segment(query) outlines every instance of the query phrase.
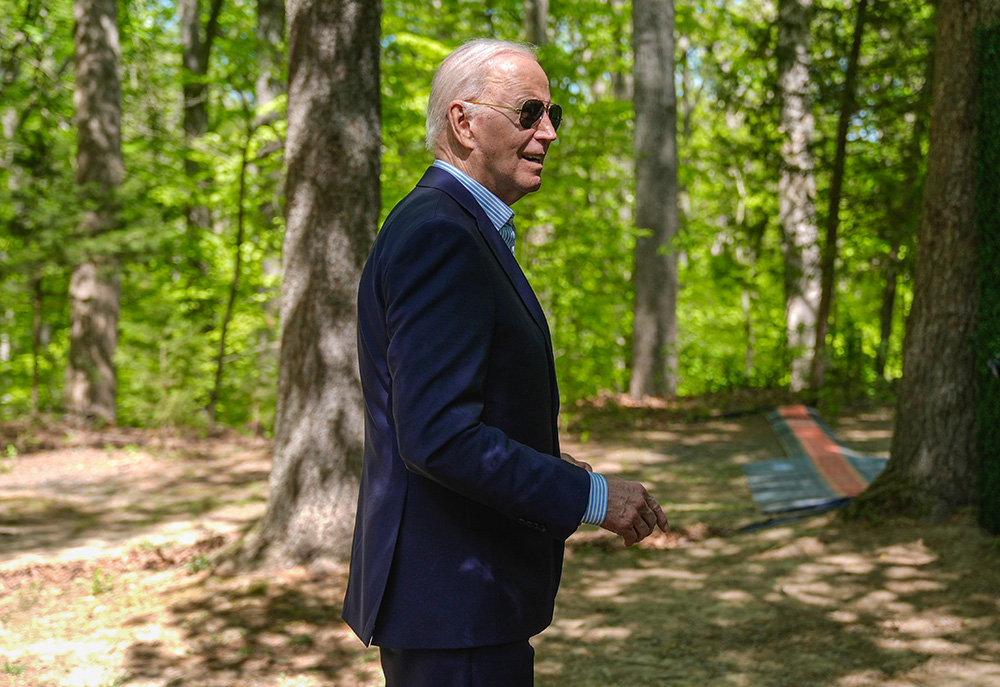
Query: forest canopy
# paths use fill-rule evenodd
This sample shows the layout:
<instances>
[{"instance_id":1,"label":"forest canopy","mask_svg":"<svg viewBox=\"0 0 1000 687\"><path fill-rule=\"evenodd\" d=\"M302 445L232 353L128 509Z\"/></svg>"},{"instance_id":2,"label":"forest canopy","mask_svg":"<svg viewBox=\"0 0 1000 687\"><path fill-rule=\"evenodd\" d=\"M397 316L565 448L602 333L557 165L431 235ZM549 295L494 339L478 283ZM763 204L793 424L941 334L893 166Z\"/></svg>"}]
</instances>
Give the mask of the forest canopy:
<instances>
[{"instance_id":1,"label":"forest canopy","mask_svg":"<svg viewBox=\"0 0 1000 687\"><path fill-rule=\"evenodd\" d=\"M97 233L82 220L96 203L76 177L79 163L74 101L74 22L71 3L36 0L0 0L0 415L0 419L63 409L71 333L69 296L73 270L87 254L109 255L119 267L120 305L114 361L117 372L117 423L142 426L214 422L272 430L277 385L283 191L285 34L262 21L264 0L119 0L118 15L122 181L113 191L116 222ZM626 392L629 380L632 324L635 176L631 9L626 0L550 0L541 38L515 0L384 0L381 32L381 216L409 190L432 159L423 145L425 107L433 69L448 52L470 37L534 38L565 120L546 166L543 189L516 204L520 238L516 254L550 319L563 403ZM679 202L677 323L678 395L788 387L791 356L786 328L786 275L779 207L785 133L779 88L779 15L771 1L676 2L676 86ZM901 375L903 324L909 305L927 142L933 50L933 6L916 0L887 0L870 6L864 19L852 93L844 93L857 20L855 3L824 0L811 4L807 98L814 123L810 142L816 226L826 225L841 116L846 109L846 142L825 379L819 392L858 398L885 395Z\"/></svg>"}]
</instances>

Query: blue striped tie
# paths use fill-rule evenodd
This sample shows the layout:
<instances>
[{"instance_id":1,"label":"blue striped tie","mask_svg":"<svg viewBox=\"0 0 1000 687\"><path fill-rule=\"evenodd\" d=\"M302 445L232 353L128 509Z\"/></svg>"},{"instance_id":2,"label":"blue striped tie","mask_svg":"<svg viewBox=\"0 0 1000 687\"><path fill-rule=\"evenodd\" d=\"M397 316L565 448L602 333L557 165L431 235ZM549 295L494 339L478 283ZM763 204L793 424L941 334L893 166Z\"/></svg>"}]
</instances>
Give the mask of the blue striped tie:
<instances>
[{"instance_id":1,"label":"blue striped tie","mask_svg":"<svg viewBox=\"0 0 1000 687\"><path fill-rule=\"evenodd\" d=\"M511 218L501 226L499 230L501 237L512 253L514 253L514 249L516 234L512 216Z\"/></svg>"}]
</instances>

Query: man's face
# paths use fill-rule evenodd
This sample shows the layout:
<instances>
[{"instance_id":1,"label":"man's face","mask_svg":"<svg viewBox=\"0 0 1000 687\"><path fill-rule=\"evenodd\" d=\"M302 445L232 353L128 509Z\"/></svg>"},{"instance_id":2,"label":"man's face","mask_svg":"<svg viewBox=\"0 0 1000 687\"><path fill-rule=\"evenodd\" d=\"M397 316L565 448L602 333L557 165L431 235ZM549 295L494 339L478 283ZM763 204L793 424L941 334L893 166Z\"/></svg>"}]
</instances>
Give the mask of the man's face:
<instances>
[{"instance_id":1,"label":"man's face","mask_svg":"<svg viewBox=\"0 0 1000 687\"><path fill-rule=\"evenodd\" d=\"M547 113L532 128L524 129L519 125L517 111L481 105L479 110L469 122L476 144L469 158L469 174L509 205L540 187L544 160L551 142L558 138ZM519 109L525 100L533 98L548 103L550 98L548 78L535 60L519 55L509 55L497 59L486 91L481 98L483 102Z\"/></svg>"}]
</instances>

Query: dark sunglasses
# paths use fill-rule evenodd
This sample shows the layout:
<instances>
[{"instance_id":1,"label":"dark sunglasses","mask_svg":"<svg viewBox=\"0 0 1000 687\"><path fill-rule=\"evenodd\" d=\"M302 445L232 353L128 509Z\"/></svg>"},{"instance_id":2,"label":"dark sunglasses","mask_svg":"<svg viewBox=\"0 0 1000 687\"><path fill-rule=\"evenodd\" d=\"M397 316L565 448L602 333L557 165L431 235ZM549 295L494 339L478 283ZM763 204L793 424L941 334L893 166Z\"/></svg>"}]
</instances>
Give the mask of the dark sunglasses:
<instances>
[{"instance_id":1,"label":"dark sunglasses","mask_svg":"<svg viewBox=\"0 0 1000 687\"><path fill-rule=\"evenodd\" d=\"M554 130L558 130L562 120L562 107L556 104L547 104L538 99L528 99L523 102L518 108L495 104L473 101L465 101L471 104L482 105L512 110L518 113L519 117L518 122L522 128L527 129L534 127L542 118L547 111Z\"/></svg>"}]
</instances>

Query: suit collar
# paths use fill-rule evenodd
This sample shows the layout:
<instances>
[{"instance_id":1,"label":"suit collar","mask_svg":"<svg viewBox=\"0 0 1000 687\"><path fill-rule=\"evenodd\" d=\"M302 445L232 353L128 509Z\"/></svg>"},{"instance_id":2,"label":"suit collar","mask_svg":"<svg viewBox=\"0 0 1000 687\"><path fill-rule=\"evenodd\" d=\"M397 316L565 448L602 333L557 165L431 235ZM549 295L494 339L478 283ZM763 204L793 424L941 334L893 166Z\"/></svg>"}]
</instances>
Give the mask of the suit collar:
<instances>
[{"instance_id":1,"label":"suit collar","mask_svg":"<svg viewBox=\"0 0 1000 687\"><path fill-rule=\"evenodd\" d=\"M451 172L431 166L416 186L435 188L449 195L467 211L475 220L478 228L490 249L508 277L526 307L544 334L551 348L551 342L546 319L539 303L527 279L510 250L478 201Z\"/></svg>"}]
</instances>

